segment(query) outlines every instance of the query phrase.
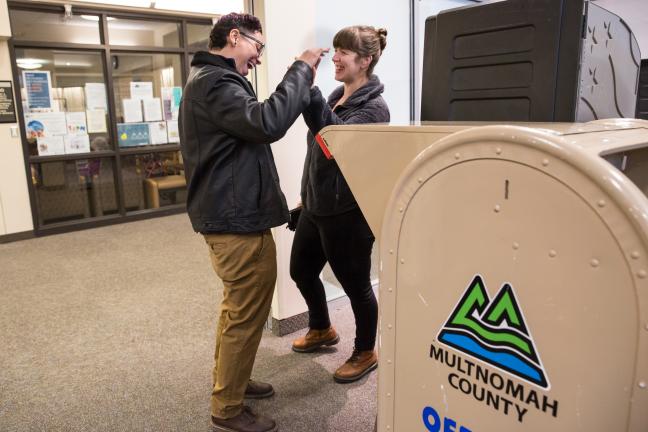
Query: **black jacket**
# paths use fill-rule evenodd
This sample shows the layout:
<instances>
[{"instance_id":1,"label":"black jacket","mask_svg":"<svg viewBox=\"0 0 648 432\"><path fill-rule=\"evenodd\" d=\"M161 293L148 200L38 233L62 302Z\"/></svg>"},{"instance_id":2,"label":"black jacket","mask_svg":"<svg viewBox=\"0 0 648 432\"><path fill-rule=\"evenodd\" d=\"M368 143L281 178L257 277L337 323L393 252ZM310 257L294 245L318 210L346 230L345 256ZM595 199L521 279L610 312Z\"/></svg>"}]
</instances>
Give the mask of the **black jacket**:
<instances>
[{"instance_id":1,"label":"black jacket","mask_svg":"<svg viewBox=\"0 0 648 432\"><path fill-rule=\"evenodd\" d=\"M187 210L195 231L203 233L241 233L261 231L288 222L288 211L285 198L281 190L272 152L269 144L282 138L310 101L309 93L313 77L312 69L305 62L297 61L291 66L274 93L265 102L259 102L249 82L237 72L233 60L206 52L199 52L193 57L192 66L180 105L179 122L181 145L187 183Z\"/></svg>"},{"instance_id":2,"label":"black jacket","mask_svg":"<svg viewBox=\"0 0 648 432\"><path fill-rule=\"evenodd\" d=\"M307 152L302 176L301 195L302 204L307 211L319 216L329 216L343 213L358 207L357 203L335 161L326 159L322 151L313 136L326 126L331 125L390 122L390 115L388 107L381 95L385 89L376 75L372 75L369 82L354 92L345 102L333 111L332 108L343 95L343 85L333 91L326 102L317 86L311 89L311 101L303 115L309 130L307 138Z\"/></svg>"}]
</instances>

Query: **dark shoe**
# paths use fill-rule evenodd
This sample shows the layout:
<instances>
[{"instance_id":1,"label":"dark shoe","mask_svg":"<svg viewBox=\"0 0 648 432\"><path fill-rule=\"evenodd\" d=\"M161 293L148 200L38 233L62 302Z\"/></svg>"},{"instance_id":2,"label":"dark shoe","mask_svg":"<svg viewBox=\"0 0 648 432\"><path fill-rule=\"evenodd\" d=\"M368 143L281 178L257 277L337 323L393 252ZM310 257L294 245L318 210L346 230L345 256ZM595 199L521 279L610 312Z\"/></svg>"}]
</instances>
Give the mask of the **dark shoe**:
<instances>
[{"instance_id":1,"label":"dark shoe","mask_svg":"<svg viewBox=\"0 0 648 432\"><path fill-rule=\"evenodd\" d=\"M334 373L334 380L339 383L348 383L356 381L375 369L377 366L377 356L374 350L364 351L359 351L354 349L352 356Z\"/></svg>"},{"instance_id":2,"label":"dark shoe","mask_svg":"<svg viewBox=\"0 0 648 432\"><path fill-rule=\"evenodd\" d=\"M296 352L303 353L312 352L323 346L331 346L337 344L339 341L339 337L334 328L330 326L328 329L322 330L310 329L306 335L295 340L292 345L292 350Z\"/></svg>"},{"instance_id":3,"label":"dark shoe","mask_svg":"<svg viewBox=\"0 0 648 432\"><path fill-rule=\"evenodd\" d=\"M250 408L244 405L242 412L236 416L228 419L223 419L212 416L212 432L275 432L279 430L274 420L261 415L254 414Z\"/></svg>"},{"instance_id":4,"label":"dark shoe","mask_svg":"<svg viewBox=\"0 0 648 432\"><path fill-rule=\"evenodd\" d=\"M249 380L247 387L245 391L244 397L248 399L261 399L268 398L274 395L274 390L271 384L261 382L252 380Z\"/></svg>"}]
</instances>

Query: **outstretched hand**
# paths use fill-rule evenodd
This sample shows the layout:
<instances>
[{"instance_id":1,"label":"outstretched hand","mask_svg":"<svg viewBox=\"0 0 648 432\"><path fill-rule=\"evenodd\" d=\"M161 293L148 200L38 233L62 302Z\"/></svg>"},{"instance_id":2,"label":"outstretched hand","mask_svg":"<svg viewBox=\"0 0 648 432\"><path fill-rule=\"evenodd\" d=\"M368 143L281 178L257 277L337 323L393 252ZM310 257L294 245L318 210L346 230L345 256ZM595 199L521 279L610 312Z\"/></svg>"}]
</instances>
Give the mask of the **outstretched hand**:
<instances>
[{"instance_id":1,"label":"outstretched hand","mask_svg":"<svg viewBox=\"0 0 648 432\"><path fill-rule=\"evenodd\" d=\"M323 56L330 51L330 48L318 48L314 49L309 49L303 52L296 60L300 60L305 62L312 68L313 76L313 85L314 85L316 74L317 69L320 63Z\"/></svg>"},{"instance_id":2,"label":"outstretched hand","mask_svg":"<svg viewBox=\"0 0 648 432\"><path fill-rule=\"evenodd\" d=\"M300 60L305 62L313 68L317 68L321 60L322 56L323 56L330 51L330 48L317 48L315 49L308 49L303 52L296 60Z\"/></svg>"}]
</instances>

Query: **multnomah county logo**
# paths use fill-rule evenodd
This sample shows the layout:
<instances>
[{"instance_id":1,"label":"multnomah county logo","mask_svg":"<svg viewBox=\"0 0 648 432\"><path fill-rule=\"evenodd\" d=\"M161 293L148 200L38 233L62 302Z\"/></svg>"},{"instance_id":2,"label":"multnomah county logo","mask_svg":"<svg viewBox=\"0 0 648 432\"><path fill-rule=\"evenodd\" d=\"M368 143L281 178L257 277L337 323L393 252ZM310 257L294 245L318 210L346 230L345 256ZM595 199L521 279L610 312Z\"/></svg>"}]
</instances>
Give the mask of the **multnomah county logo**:
<instances>
[{"instance_id":1,"label":"multnomah county logo","mask_svg":"<svg viewBox=\"0 0 648 432\"><path fill-rule=\"evenodd\" d=\"M492 301L490 299L482 278L478 274L472 281L437 337L438 341L461 352L487 363L544 389L549 389L550 385L512 287L507 283L502 286Z\"/></svg>"}]
</instances>

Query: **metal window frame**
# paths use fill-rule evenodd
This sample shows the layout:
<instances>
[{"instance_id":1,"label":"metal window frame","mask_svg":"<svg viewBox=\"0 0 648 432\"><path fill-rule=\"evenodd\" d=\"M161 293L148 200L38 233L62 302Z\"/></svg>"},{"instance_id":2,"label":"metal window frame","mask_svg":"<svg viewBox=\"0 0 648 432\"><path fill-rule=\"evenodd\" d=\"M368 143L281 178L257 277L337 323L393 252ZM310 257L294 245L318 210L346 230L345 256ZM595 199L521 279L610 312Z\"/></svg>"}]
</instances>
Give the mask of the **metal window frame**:
<instances>
[{"instance_id":1,"label":"metal window frame","mask_svg":"<svg viewBox=\"0 0 648 432\"><path fill-rule=\"evenodd\" d=\"M113 150L101 151L70 155L40 156L30 156L24 124L20 129L24 160L24 166L28 187L35 236L54 234L91 228L173 214L184 213L185 204L177 204L156 209L146 209L130 212L126 211L121 171L122 167L122 158L143 154L153 154L180 151L180 144L170 144L144 148L120 149L117 143L117 128L111 58L113 53L175 54L180 56L182 86L186 83L189 67L188 58L197 50L187 48L187 24L201 24L212 25L212 19L191 15L132 11L117 7L113 8L73 5L73 14L87 14L99 16L100 44L81 44L41 41L20 41L12 38L8 41L14 85L16 89L20 89L20 73L16 61L16 49L55 49L101 53L108 103L108 119L112 137ZM32 180L31 165L44 162L65 161L73 161L99 158L109 158L113 165L114 183L116 187L118 210L117 214L44 225L39 225L37 194ZM136 20L177 23L179 27L179 48L126 46L110 45L107 21L108 16ZM8 11L18 10L51 13L64 13L64 4L19 0L8 0ZM16 108L19 119L19 124L24 123L24 113L22 103L17 103Z\"/></svg>"}]
</instances>

